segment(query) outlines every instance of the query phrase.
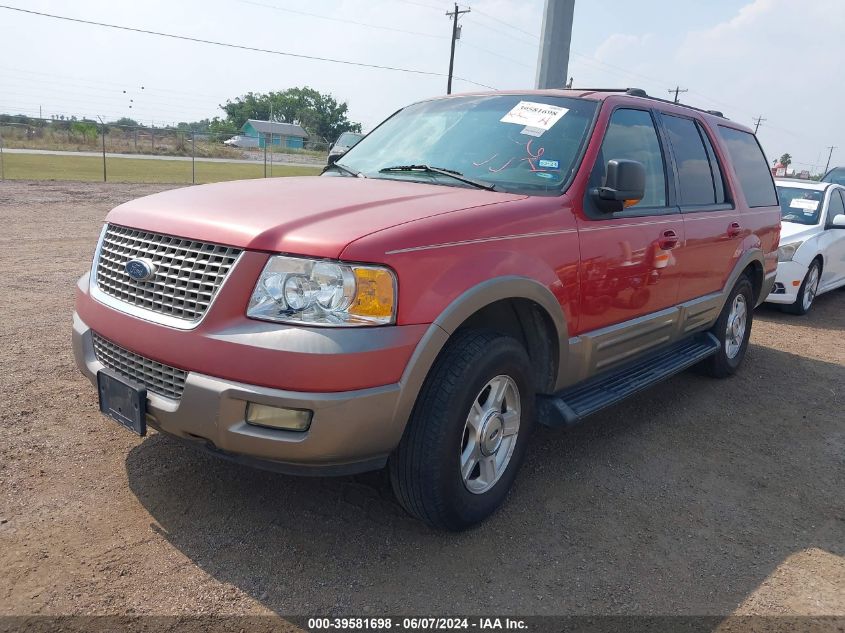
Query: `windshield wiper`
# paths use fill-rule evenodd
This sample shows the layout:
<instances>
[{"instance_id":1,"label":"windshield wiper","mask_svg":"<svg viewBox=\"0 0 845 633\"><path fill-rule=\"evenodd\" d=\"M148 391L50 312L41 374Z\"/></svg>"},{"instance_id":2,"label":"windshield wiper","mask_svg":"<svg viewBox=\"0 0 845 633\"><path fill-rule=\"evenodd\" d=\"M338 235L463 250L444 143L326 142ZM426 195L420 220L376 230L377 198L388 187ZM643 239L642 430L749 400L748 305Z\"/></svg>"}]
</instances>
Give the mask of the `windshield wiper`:
<instances>
[{"instance_id":1,"label":"windshield wiper","mask_svg":"<svg viewBox=\"0 0 845 633\"><path fill-rule=\"evenodd\" d=\"M417 164L413 165L401 165L386 167L379 170L379 173L402 172L410 172L417 171L444 175L481 189L492 191L495 189L495 185L465 177L462 173L450 169L435 167L423 164Z\"/></svg>"},{"instance_id":2,"label":"windshield wiper","mask_svg":"<svg viewBox=\"0 0 845 633\"><path fill-rule=\"evenodd\" d=\"M326 168L336 168L352 176L362 178L368 177L361 172L336 162Z\"/></svg>"}]
</instances>

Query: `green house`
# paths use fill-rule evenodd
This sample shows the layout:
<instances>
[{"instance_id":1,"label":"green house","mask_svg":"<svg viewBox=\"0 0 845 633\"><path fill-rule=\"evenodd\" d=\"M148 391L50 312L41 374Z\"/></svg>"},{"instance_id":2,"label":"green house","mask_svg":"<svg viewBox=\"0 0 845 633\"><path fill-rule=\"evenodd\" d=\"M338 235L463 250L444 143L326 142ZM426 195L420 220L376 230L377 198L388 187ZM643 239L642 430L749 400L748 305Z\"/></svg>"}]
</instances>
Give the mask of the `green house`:
<instances>
[{"instance_id":1,"label":"green house","mask_svg":"<svg viewBox=\"0 0 845 633\"><path fill-rule=\"evenodd\" d=\"M308 137L308 133L298 124L283 123L272 121L267 121L248 119L241 128L242 135L257 140L257 146L263 148L267 144L296 149L303 149L305 141Z\"/></svg>"}]
</instances>

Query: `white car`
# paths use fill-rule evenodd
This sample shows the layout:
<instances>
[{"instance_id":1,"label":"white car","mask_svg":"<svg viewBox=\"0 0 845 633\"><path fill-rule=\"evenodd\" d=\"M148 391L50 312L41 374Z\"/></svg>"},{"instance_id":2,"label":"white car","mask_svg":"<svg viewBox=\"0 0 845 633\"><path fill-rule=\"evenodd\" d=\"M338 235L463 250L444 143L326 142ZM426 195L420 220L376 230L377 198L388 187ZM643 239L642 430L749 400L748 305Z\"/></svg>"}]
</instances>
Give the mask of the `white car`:
<instances>
[{"instance_id":1,"label":"white car","mask_svg":"<svg viewBox=\"0 0 845 633\"><path fill-rule=\"evenodd\" d=\"M818 295L841 286L845 286L845 187L835 184L801 180L777 179L776 184L782 211L782 224L776 281L773 289L766 299L768 303L780 304L785 311L800 315L807 314Z\"/></svg>"},{"instance_id":2,"label":"white car","mask_svg":"<svg viewBox=\"0 0 845 633\"><path fill-rule=\"evenodd\" d=\"M230 146L242 148L251 148L258 147L259 141L257 137L253 137L240 135L236 135L225 141L223 143Z\"/></svg>"}]
</instances>

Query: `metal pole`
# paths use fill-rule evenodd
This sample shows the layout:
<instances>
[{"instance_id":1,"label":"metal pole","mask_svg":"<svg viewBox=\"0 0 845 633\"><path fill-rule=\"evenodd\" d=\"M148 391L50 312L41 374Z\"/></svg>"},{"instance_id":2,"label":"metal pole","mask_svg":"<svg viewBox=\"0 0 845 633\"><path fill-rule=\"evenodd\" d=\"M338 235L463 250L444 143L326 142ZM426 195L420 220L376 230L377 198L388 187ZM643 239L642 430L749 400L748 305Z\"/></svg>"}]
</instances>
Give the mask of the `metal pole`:
<instances>
[{"instance_id":1,"label":"metal pole","mask_svg":"<svg viewBox=\"0 0 845 633\"><path fill-rule=\"evenodd\" d=\"M273 152L271 147L270 158L270 176L272 179L273 175Z\"/></svg>"},{"instance_id":2,"label":"metal pole","mask_svg":"<svg viewBox=\"0 0 845 633\"><path fill-rule=\"evenodd\" d=\"M536 89L560 88L565 85L568 74L568 67L574 11L574 0L546 0L542 27L536 79Z\"/></svg>"},{"instance_id":3,"label":"metal pole","mask_svg":"<svg viewBox=\"0 0 845 633\"><path fill-rule=\"evenodd\" d=\"M267 134L263 134L264 140L264 178L268 177L267 176Z\"/></svg>"},{"instance_id":4,"label":"metal pole","mask_svg":"<svg viewBox=\"0 0 845 633\"><path fill-rule=\"evenodd\" d=\"M455 3L454 8L454 12L447 12L446 15L452 18L452 31L451 40L450 59L447 84L447 94L451 94L452 90L452 84L454 64L455 50L456 42L459 36L458 23L458 19L460 15L471 12L471 9L459 10L458 4Z\"/></svg>"},{"instance_id":5,"label":"metal pole","mask_svg":"<svg viewBox=\"0 0 845 633\"><path fill-rule=\"evenodd\" d=\"M668 89L669 94L670 93L674 93L674 103L679 103L679 93L683 93L688 92L688 89L682 89L678 86L677 85L675 89Z\"/></svg>"},{"instance_id":6,"label":"metal pole","mask_svg":"<svg viewBox=\"0 0 845 633\"><path fill-rule=\"evenodd\" d=\"M756 135L760 126L762 122L766 121L768 119L761 117L763 116L758 116L756 120L755 121L755 127L754 131L755 135Z\"/></svg>"},{"instance_id":7,"label":"metal pole","mask_svg":"<svg viewBox=\"0 0 845 633\"><path fill-rule=\"evenodd\" d=\"M827 174L828 173L830 164L833 150L837 148L837 146L829 146L829 155L826 166L823 174Z\"/></svg>"},{"instance_id":8,"label":"metal pole","mask_svg":"<svg viewBox=\"0 0 845 633\"><path fill-rule=\"evenodd\" d=\"M105 139L106 131L105 124L102 118L98 115L101 122L102 132L101 131L102 139L102 147L103 169L103 182L107 182L106 159L106 154Z\"/></svg>"},{"instance_id":9,"label":"metal pole","mask_svg":"<svg viewBox=\"0 0 845 633\"><path fill-rule=\"evenodd\" d=\"M195 175L195 133L196 132L192 131L192 184L196 184Z\"/></svg>"},{"instance_id":10,"label":"metal pole","mask_svg":"<svg viewBox=\"0 0 845 633\"><path fill-rule=\"evenodd\" d=\"M0 138L0 180L5 180L4 165L3 144L3 140L1 135Z\"/></svg>"}]
</instances>

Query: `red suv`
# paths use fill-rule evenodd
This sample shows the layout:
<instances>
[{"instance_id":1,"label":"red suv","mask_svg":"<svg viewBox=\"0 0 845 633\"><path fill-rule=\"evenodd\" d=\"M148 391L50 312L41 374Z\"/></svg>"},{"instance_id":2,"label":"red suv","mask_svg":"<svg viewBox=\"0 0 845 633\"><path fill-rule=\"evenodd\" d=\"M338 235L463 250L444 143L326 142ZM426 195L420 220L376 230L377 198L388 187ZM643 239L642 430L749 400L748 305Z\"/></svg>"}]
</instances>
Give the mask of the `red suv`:
<instances>
[{"instance_id":1,"label":"red suv","mask_svg":"<svg viewBox=\"0 0 845 633\"><path fill-rule=\"evenodd\" d=\"M79 368L98 386L101 410L143 436L147 425L232 460L289 473L346 474L388 467L397 498L410 513L437 528L460 529L484 519L500 505L513 482L535 423L565 427L693 364L717 378L735 373L747 350L753 310L771 291L776 269L781 210L765 156L750 130L717 114L673 104L634 89L502 92L453 96L416 103L395 113L317 178L287 178L223 183L168 191L119 206L108 214L89 274L79 280L72 339Z\"/></svg>"}]
</instances>

